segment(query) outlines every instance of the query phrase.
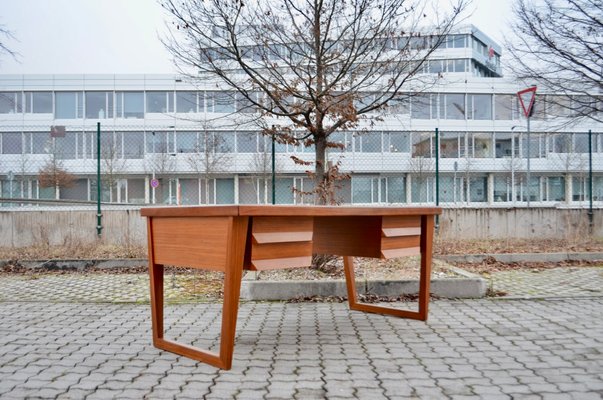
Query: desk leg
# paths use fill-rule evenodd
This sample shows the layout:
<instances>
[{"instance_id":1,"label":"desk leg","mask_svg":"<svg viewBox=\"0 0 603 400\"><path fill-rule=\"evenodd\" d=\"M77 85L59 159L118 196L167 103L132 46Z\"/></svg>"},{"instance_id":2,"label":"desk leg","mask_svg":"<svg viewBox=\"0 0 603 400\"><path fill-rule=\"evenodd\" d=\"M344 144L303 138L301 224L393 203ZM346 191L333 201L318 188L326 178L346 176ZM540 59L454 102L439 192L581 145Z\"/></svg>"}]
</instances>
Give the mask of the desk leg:
<instances>
[{"instance_id":1,"label":"desk leg","mask_svg":"<svg viewBox=\"0 0 603 400\"><path fill-rule=\"evenodd\" d=\"M224 294L221 329L220 350L218 354L192 346L183 344L163 338L163 278L164 272L163 265L159 265L150 260L151 299L153 334L153 343L155 347L215 366L227 370L231 368L236 330L236 326L241 285L248 220L246 217L234 217L229 234L227 258L224 275Z\"/></svg>"},{"instance_id":2,"label":"desk leg","mask_svg":"<svg viewBox=\"0 0 603 400\"><path fill-rule=\"evenodd\" d=\"M362 303L357 302L357 296L353 258L350 256L343 256L344 267L348 297L348 301L350 309L359 311L390 315L403 318L416 319L426 321L428 314L428 307L430 291L431 268L432 252L433 231L434 227L433 220L433 216L422 216L421 223L421 237L420 241L421 255L421 264L419 290L419 312L396 309L395 308Z\"/></svg>"},{"instance_id":3,"label":"desk leg","mask_svg":"<svg viewBox=\"0 0 603 400\"><path fill-rule=\"evenodd\" d=\"M419 319L425 321L428 319L428 308L430 296L430 288L432 261L434 228L434 215L423 215L421 218L421 236L420 240L421 258L420 283L419 292Z\"/></svg>"},{"instance_id":4,"label":"desk leg","mask_svg":"<svg viewBox=\"0 0 603 400\"><path fill-rule=\"evenodd\" d=\"M158 346L158 341L163 338L164 329L163 326L163 304L164 306L163 296L164 266L160 264L155 264L151 262L149 266L150 282L151 310L153 337L153 345Z\"/></svg>"},{"instance_id":5,"label":"desk leg","mask_svg":"<svg viewBox=\"0 0 603 400\"><path fill-rule=\"evenodd\" d=\"M357 297L355 277L353 261L353 257L349 256L343 256L347 290L348 292L348 301L350 309L353 310L373 313L390 315L403 318L416 319L422 320L420 312L406 310L402 310L390 307L380 306L358 302Z\"/></svg>"}]
</instances>

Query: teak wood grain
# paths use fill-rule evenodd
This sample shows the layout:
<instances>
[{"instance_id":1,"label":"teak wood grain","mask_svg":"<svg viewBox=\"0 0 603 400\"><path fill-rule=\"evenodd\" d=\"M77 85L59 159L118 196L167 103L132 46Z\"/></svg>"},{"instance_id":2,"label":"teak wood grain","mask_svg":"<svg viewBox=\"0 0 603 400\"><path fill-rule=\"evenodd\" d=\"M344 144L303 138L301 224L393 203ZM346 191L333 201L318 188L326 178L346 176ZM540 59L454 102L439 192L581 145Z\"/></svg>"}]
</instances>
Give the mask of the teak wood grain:
<instances>
[{"instance_id":1,"label":"teak wood grain","mask_svg":"<svg viewBox=\"0 0 603 400\"><path fill-rule=\"evenodd\" d=\"M198 219L183 217L175 217L171 218L153 218L152 235L155 252L155 263L166 265L175 265L215 270L224 271L227 254L227 250L225 246L231 217L205 217Z\"/></svg>"},{"instance_id":2,"label":"teak wood grain","mask_svg":"<svg viewBox=\"0 0 603 400\"><path fill-rule=\"evenodd\" d=\"M354 310L392 315L399 317L427 320L428 311L434 219L442 210L434 207L341 207L319 206L197 206L193 207L170 207L142 208L141 215L148 217L147 222L153 343L156 347L226 369L231 369L242 275L244 268L262 270L310 265L312 253L332 254L344 256L344 265L350 308ZM224 271L224 294L219 354L164 338L163 318L164 264ZM419 289L419 312L409 311L358 302L355 284L353 256L392 258L421 253L421 265Z\"/></svg>"}]
</instances>

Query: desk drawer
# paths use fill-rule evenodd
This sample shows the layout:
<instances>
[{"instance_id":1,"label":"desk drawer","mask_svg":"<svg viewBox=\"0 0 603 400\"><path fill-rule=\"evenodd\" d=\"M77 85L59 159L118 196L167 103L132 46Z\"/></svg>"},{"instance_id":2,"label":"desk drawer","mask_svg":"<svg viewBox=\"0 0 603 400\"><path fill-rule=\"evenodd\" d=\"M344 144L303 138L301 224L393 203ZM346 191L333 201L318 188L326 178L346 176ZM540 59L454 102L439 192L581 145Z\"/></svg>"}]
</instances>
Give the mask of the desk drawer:
<instances>
[{"instance_id":1,"label":"desk drawer","mask_svg":"<svg viewBox=\"0 0 603 400\"><path fill-rule=\"evenodd\" d=\"M285 268L310 266L312 258L313 217L254 217L252 221L250 264L248 268L254 270L265 270Z\"/></svg>"},{"instance_id":2,"label":"desk drawer","mask_svg":"<svg viewBox=\"0 0 603 400\"><path fill-rule=\"evenodd\" d=\"M385 216L382 218L381 241L381 257L387 259L405 256L417 255L420 254L421 216Z\"/></svg>"}]
</instances>

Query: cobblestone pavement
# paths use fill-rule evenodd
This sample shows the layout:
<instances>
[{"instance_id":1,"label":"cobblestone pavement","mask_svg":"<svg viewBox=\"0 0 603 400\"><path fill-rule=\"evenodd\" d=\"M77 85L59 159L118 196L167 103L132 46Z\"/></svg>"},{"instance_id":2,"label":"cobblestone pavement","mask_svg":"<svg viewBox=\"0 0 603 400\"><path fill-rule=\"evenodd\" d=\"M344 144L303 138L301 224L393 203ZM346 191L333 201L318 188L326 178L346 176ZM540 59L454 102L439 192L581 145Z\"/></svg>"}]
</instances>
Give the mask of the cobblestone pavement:
<instances>
[{"instance_id":1,"label":"cobblestone pavement","mask_svg":"<svg viewBox=\"0 0 603 400\"><path fill-rule=\"evenodd\" d=\"M529 270L525 269L521 270L503 271L492 274L493 289L504 292L509 296L532 297L562 296L560 297L603 295L603 266L597 267L577 267L546 269L542 270L535 269Z\"/></svg>"},{"instance_id":2,"label":"cobblestone pavement","mask_svg":"<svg viewBox=\"0 0 603 400\"><path fill-rule=\"evenodd\" d=\"M5 275L0 278L0 301L32 301L67 302L74 301L78 302L141 303L148 303L150 298L149 279L147 274L106 274L91 273L87 274L67 274L61 275L51 274L29 275ZM166 275L165 280L165 300L169 303L203 300L202 280L193 275L178 275L174 276ZM200 285L196 289L195 285Z\"/></svg>"},{"instance_id":3,"label":"cobblestone pavement","mask_svg":"<svg viewBox=\"0 0 603 400\"><path fill-rule=\"evenodd\" d=\"M0 277L0 301L34 301L64 302L143 303L149 302L149 283L147 274L76 274L4 275ZM597 267L578 267L537 270L518 270L497 272L491 275L491 285L494 290L506 293L510 297L565 297L603 295L603 266ZM166 275L165 297L166 303L196 302L214 298L221 286L221 282L214 282L204 286L203 279L193 275ZM211 293L204 295L209 288Z\"/></svg>"},{"instance_id":4,"label":"cobblestone pavement","mask_svg":"<svg viewBox=\"0 0 603 400\"><path fill-rule=\"evenodd\" d=\"M536 300L495 300L435 301L431 303L430 318L427 323L350 311L342 303L243 303L240 310L233 369L224 371L152 348L148 305L126 304L0 302L0 398L119 399L342 399L346 398L373 399L603 399L603 297ZM166 336L191 344L215 349L217 344L219 304L186 304L166 307Z\"/></svg>"}]
</instances>

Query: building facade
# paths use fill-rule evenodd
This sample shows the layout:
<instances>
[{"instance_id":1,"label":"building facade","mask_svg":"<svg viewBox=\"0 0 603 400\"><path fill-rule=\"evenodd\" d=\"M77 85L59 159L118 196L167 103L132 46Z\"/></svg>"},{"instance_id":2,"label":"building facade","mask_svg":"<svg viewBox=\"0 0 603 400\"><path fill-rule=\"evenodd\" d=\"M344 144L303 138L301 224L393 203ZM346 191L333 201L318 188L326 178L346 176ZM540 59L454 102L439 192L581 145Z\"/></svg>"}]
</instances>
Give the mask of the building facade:
<instances>
[{"instance_id":1,"label":"building facade","mask_svg":"<svg viewBox=\"0 0 603 400\"><path fill-rule=\"evenodd\" d=\"M96 200L97 168L101 168L102 198L106 202L141 204L252 204L271 203L272 183L271 137L263 136L253 118L258 113L233 91L221 90L212 82L190 82L172 75L0 75L0 189L3 198ZM529 134L515 94L524 87L502 76L499 46L472 25L449 35L420 72L440 78L424 92L403 94L382 113L377 124L360 124L358 130L334 133L330 140L344 147L330 149L329 160L340 165L340 170L350 175L337 190L342 203L365 204L433 204L483 207L533 204L546 205L583 205L589 198L589 182L593 182L592 200L603 205L603 125L581 118L557 104L568 100L539 88ZM275 202L292 204L313 202L305 193L312 189L312 181L305 173L305 167L291 161L291 156L312 162L314 148L280 143L275 144Z\"/></svg>"}]
</instances>

